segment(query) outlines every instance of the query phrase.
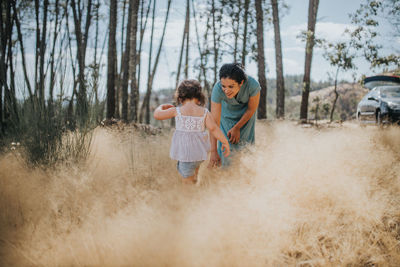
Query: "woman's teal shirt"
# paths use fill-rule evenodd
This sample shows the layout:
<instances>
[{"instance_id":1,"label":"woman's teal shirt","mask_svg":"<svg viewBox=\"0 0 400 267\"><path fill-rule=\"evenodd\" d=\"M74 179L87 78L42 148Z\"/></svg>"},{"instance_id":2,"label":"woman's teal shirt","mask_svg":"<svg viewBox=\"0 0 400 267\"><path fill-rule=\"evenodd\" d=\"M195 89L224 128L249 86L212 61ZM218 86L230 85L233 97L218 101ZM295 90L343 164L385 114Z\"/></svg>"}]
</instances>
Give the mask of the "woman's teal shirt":
<instances>
[{"instance_id":1,"label":"woman's teal shirt","mask_svg":"<svg viewBox=\"0 0 400 267\"><path fill-rule=\"evenodd\" d=\"M258 81L248 75L247 79L241 87L236 97L229 99L222 90L221 82L217 82L214 86L212 91L211 100L216 103L221 103L221 113L220 128L227 138L228 131L242 118L248 107L249 97L256 96L261 89ZM256 112L250 119L240 130L240 140L238 144L230 144L231 150L238 150L245 145L249 143L254 143L255 137L255 128ZM227 164L224 157L221 152L221 143L218 141L218 153L220 156L224 165Z\"/></svg>"}]
</instances>

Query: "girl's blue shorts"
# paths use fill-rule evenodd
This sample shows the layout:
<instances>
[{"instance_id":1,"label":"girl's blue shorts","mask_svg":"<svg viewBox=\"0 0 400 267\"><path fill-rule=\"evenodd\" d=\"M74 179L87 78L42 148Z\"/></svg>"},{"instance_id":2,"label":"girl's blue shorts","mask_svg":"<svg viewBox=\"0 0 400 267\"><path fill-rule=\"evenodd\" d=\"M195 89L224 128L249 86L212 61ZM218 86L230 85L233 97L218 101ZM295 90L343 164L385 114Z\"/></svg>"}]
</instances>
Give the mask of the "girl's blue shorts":
<instances>
[{"instance_id":1,"label":"girl's blue shorts","mask_svg":"<svg viewBox=\"0 0 400 267\"><path fill-rule=\"evenodd\" d=\"M178 161L177 165L177 169L179 173L184 177L182 178L187 178L192 176L195 175L195 171L200 165L203 161L188 162L184 162Z\"/></svg>"}]
</instances>

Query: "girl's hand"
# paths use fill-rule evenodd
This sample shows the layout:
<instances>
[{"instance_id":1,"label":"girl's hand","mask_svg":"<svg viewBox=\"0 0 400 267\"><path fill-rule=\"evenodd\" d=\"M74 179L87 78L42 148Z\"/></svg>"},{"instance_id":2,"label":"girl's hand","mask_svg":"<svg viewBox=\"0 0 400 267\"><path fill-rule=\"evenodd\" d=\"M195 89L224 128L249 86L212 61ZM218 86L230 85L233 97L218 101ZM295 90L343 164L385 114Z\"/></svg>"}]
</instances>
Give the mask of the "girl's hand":
<instances>
[{"instance_id":1,"label":"girl's hand","mask_svg":"<svg viewBox=\"0 0 400 267\"><path fill-rule=\"evenodd\" d=\"M235 144L239 142L240 138L240 129L238 129L235 127L231 128L228 132L227 135L229 139L230 143Z\"/></svg>"},{"instance_id":2,"label":"girl's hand","mask_svg":"<svg viewBox=\"0 0 400 267\"><path fill-rule=\"evenodd\" d=\"M230 148L229 143L224 144L224 142L221 147L221 149L224 155L224 157L228 157L230 153Z\"/></svg>"},{"instance_id":3,"label":"girl's hand","mask_svg":"<svg viewBox=\"0 0 400 267\"><path fill-rule=\"evenodd\" d=\"M176 116L177 114L176 110L174 106L170 104L162 104L155 109L153 115L156 120L163 120L170 119Z\"/></svg>"},{"instance_id":4,"label":"girl's hand","mask_svg":"<svg viewBox=\"0 0 400 267\"><path fill-rule=\"evenodd\" d=\"M217 151L212 151L210 155L210 160L208 166L208 168L217 167L221 165L221 160L219 156Z\"/></svg>"},{"instance_id":5,"label":"girl's hand","mask_svg":"<svg viewBox=\"0 0 400 267\"><path fill-rule=\"evenodd\" d=\"M162 110L165 110L176 106L173 105L171 104L162 104L161 107Z\"/></svg>"}]
</instances>

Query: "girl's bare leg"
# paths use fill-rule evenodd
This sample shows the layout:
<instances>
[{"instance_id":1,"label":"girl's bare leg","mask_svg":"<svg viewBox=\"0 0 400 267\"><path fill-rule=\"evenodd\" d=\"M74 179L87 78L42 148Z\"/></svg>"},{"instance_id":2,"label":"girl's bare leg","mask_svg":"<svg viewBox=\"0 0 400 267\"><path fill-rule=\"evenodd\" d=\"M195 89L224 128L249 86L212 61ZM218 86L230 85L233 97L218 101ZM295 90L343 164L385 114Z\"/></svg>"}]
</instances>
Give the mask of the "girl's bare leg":
<instances>
[{"instance_id":1,"label":"girl's bare leg","mask_svg":"<svg viewBox=\"0 0 400 267\"><path fill-rule=\"evenodd\" d=\"M195 170L195 174L194 175L183 179L183 183L186 184L196 184L197 180L198 173L199 169L199 167Z\"/></svg>"}]
</instances>

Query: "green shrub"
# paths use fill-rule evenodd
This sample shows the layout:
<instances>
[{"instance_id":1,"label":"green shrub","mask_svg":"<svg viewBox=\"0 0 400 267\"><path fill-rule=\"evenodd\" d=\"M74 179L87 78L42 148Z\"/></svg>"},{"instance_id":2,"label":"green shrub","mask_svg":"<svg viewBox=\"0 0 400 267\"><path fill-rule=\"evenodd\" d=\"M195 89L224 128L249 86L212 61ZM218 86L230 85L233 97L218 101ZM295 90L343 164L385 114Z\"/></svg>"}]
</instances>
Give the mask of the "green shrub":
<instances>
[{"instance_id":1,"label":"green shrub","mask_svg":"<svg viewBox=\"0 0 400 267\"><path fill-rule=\"evenodd\" d=\"M18 110L20 119L13 129L8 131L6 139L20 142L23 152L22 154L28 164L32 166L49 167L55 166L58 163L83 163L90 151L90 147L92 138L92 131L97 124L95 120L99 118L98 113L103 110L98 106L89 107L87 118L79 118L69 110L68 106L63 105L63 101L58 101L46 104L41 104L35 100L27 99L20 104Z\"/></svg>"}]
</instances>

